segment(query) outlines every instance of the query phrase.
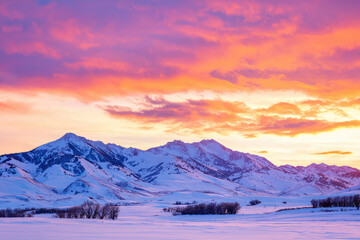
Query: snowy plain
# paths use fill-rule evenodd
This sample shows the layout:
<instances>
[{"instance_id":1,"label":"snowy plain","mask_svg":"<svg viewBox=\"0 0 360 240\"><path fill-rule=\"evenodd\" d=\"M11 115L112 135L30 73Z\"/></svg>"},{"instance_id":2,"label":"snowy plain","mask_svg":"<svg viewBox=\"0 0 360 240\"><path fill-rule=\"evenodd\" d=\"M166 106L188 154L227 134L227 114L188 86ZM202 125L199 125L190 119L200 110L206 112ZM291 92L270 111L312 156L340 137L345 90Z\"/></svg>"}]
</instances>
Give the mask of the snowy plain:
<instances>
[{"instance_id":1,"label":"snowy plain","mask_svg":"<svg viewBox=\"0 0 360 240\"><path fill-rule=\"evenodd\" d=\"M327 212L326 209L315 209L311 208L274 212L284 207L275 207L274 202L264 206L243 206L239 213L235 215L172 216L171 213L163 212L162 208L169 205L159 202L130 206L121 206L118 220L58 219L49 214L37 215L32 218L0 218L0 225L1 239L22 239L35 240L50 239L55 240L101 239L221 239L360 239L360 212L352 208L331 208L331 212Z\"/></svg>"}]
</instances>

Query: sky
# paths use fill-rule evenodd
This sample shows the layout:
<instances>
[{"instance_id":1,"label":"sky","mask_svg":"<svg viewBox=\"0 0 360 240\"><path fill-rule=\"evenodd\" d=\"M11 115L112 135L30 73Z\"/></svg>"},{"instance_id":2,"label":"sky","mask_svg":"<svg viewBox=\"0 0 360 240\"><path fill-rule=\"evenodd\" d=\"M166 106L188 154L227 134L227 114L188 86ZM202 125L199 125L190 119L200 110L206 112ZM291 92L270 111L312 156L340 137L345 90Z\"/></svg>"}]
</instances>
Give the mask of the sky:
<instances>
[{"instance_id":1,"label":"sky","mask_svg":"<svg viewBox=\"0 0 360 240\"><path fill-rule=\"evenodd\" d=\"M27 151L60 137L67 132L73 132L89 139L115 143L124 147L149 148L177 139L186 142L214 139L231 149L264 156L275 164L307 165L314 163L345 165L360 168L360 0L327 0L305 1L271 0L228 0L216 1L158 0L126 1L64 0L60 1L42 0L1 0L0 5L0 154Z\"/></svg>"}]
</instances>

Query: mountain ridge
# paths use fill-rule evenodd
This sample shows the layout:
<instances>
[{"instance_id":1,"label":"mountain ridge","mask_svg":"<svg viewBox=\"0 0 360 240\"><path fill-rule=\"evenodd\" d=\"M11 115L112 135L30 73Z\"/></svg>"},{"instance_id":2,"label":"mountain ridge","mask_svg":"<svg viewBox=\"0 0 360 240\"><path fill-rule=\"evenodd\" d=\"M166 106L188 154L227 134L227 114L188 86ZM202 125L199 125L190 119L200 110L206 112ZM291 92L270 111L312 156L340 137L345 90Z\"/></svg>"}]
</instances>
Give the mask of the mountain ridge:
<instances>
[{"instance_id":1,"label":"mountain ridge","mask_svg":"<svg viewBox=\"0 0 360 240\"><path fill-rule=\"evenodd\" d=\"M101 201L143 199L158 197L164 197L174 194L200 194L210 197L215 195L225 197L246 195L299 196L323 194L350 189L360 185L360 170L346 166L331 166L324 164L312 164L308 166L275 165L264 157L232 150L212 139L191 143L185 143L179 140L175 140L164 145L144 150L133 148L127 148L111 143L105 144L100 141L93 141L72 133L67 133L60 138L26 152L0 155L0 186L8 186L0 188L0 201L12 201L29 202L36 201L61 202L67 199L78 201L90 198Z\"/></svg>"},{"instance_id":2,"label":"mountain ridge","mask_svg":"<svg viewBox=\"0 0 360 240\"><path fill-rule=\"evenodd\" d=\"M154 147L151 147L147 149L142 149L134 147L129 147L127 148L117 144L113 143L106 143L106 144L99 140L95 141L83 137L71 132L67 132L61 137L56 140L44 144L34 148L28 151L16 153L9 153L1 154L0 157L4 156L17 154L26 153L30 152L41 147L57 141L64 138L69 138L68 136L72 136L70 138L75 137L88 141L97 143L101 143L107 146L115 146L124 149L132 149L140 151L149 151L149 150L165 146L170 143L177 142L179 142L185 144L194 144L204 142L215 142L225 148L235 152L240 152L236 150L232 150L226 147L217 141L213 139L204 139L197 142L195 142L187 143L181 140L176 139L168 142L166 144ZM347 166L348 165L333 165L335 164L330 165L325 163L312 163L308 165L298 165L296 166L288 164L279 165L276 167L290 166L298 168L304 167L303 168L309 167L313 165L315 166L318 165L324 165L332 167L345 167L360 170L359 168ZM240 153L255 155L255 154L244 152ZM259 156L261 155L256 155Z\"/></svg>"}]
</instances>

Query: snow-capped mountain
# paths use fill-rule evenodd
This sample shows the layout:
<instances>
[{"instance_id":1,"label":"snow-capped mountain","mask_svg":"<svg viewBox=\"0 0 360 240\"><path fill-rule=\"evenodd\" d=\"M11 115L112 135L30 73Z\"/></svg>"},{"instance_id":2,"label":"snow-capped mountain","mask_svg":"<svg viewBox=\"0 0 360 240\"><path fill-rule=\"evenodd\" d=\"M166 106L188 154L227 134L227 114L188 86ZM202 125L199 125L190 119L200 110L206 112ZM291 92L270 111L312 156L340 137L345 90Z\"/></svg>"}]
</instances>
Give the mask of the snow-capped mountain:
<instances>
[{"instance_id":1,"label":"snow-capped mountain","mask_svg":"<svg viewBox=\"0 0 360 240\"><path fill-rule=\"evenodd\" d=\"M265 158L247 153L232 151L214 140L204 140L194 143L185 143L181 141L170 142L165 145L144 151L133 148L125 148L112 144L105 144L101 142L88 140L72 133L67 133L61 138L27 152L0 156L0 203L16 201L22 203L37 201L52 204L63 205L70 201L80 202L88 198L102 201L146 199L164 197L174 194L178 196L197 195L213 197L218 196L267 195L295 196L329 193L355 187L360 185L360 170L348 167L329 166L324 164L315 164L305 167L296 167L288 165L277 167Z\"/></svg>"}]
</instances>

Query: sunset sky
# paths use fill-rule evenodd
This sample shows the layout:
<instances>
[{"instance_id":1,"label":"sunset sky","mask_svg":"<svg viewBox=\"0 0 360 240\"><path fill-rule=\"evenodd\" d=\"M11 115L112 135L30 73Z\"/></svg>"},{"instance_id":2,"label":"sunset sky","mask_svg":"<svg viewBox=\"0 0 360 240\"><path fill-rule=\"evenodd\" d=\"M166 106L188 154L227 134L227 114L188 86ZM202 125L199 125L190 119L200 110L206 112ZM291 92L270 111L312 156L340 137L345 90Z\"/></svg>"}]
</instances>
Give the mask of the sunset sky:
<instances>
[{"instance_id":1,"label":"sunset sky","mask_svg":"<svg viewBox=\"0 0 360 240\"><path fill-rule=\"evenodd\" d=\"M67 132L73 132L89 139L115 143L122 146L144 149L164 144L175 139L191 142L207 139L214 139L232 149L264 156L275 164L307 165L313 162L360 167L360 0L325 0L309 1L267 0L230 1L192 0L94 1L2 0L0 4L0 154L27 151L60 137Z\"/></svg>"}]
</instances>

